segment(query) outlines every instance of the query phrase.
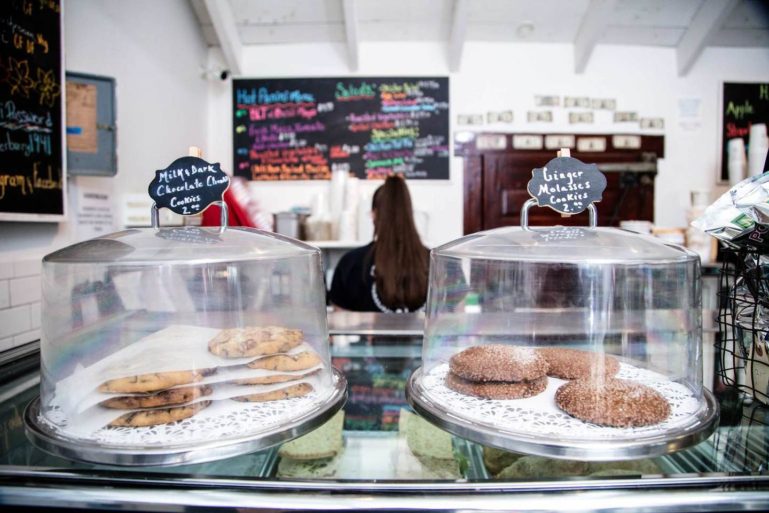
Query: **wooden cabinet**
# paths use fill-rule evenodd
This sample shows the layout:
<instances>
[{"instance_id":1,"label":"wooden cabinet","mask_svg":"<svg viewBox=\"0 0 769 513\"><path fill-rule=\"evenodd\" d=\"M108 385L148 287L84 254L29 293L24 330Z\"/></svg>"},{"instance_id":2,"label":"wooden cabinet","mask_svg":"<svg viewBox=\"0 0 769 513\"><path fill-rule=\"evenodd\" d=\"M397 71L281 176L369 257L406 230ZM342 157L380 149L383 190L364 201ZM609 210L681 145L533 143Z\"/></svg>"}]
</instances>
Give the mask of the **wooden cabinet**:
<instances>
[{"instance_id":1,"label":"wooden cabinet","mask_svg":"<svg viewBox=\"0 0 769 513\"><path fill-rule=\"evenodd\" d=\"M534 140L546 138L546 134L462 133L457 135L455 142L455 154L464 158L464 234L503 226L520 225L520 208L529 197L526 187L533 169L544 165L555 156L557 149L516 149L513 144L514 135L526 135ZM571 155L587 163L596 163L606 176L607 186L601 202L597 203L599 226L618 226L621 220L654 220L654 181L656 173L656 160L664 156L664 136L659 136L603 134L547 134L574 138L575 146L584 148L590 145L579 143L582 138L605 145L605 151L577 151L571 148ZM529 213L530 225L587 225L587 212L569 217L564 217L549 208L533 207ZM617 147L623 142L627 145L629 139L634 148Z\"/></svg>"}]
</instances>

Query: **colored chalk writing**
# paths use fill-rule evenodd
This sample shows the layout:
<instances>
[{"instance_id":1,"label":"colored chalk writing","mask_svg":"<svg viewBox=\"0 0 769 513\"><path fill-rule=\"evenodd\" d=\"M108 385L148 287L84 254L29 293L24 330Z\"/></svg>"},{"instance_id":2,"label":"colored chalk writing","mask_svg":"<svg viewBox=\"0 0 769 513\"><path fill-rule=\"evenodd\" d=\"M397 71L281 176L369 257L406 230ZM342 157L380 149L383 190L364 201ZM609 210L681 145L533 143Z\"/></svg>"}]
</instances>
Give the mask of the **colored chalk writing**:
<instances>
[{"instance_id":1,"label":"colored chalk writing","mask_svg":"<svg viewBox=\"0 0 769 513\"><path fill-rule=\"evenodd\" d=\"M53 220L64 214L64 199L65 193L63 165L61 30L61 11L59 0L7 0L0 3L0 217L10 214L11 218Z\"/></svg>"},{"instance_id":2,"label":"colored chalk writing","mask_svg":"<svg viewBox=\"0 0 769 513\"><path fill-rule=\"evenodd\" d=\"M219 162L212 164L202 159L195 157L183 157L176 159L169 167L155 171L155 177L148 187L149 194L159 208L168 208L179 215L192 215L200 213L208 207L212 202L221 201L224 193L229 186L229 178L220 168Z\"/></svg>"},{"instance_id":3,"label":"colored chalk writing","mask_svg":"<svg viewBox=\"0 0 769 513\"><path fill-rule=\"evenodd\" d=\"M586 209L591 203L600 201L607 184L605 176L600 172L595 164L586 164L577 159L569 157L558 157L549 161L544 167L532 169L532 178L527 185L527 189L530 195L537 199L539 206L547 206L563 214L577 214Z\"/></svg>"},{"instance_id":4,"label":"colored chalk writing","mask_svg":"<svg viewBox=\"0 0 769 513\"><path fill-rule=\"evenodd\" d=\"M233 132L234 174L253 180L304 180L329 179L334 169L344 169L361 178L381 178L394 173L403 173L407 178L448 179L448 101L448 78L348 77L315 79L242 79L233 81Z\"/></svg>"},{"instance_id":5,"label":"colored chalk writing","mask_svg":"<svg viewBox=\"0 0 769 513\"><path fill-rule=\"evenodd\" d=\"M722 117L722 152L720 176L723 181L728 180L728 139L742 138L749 150L749 137L751 124L764 123L769 124L769 83L723 83Z\"/></svg>"}]
</instances>

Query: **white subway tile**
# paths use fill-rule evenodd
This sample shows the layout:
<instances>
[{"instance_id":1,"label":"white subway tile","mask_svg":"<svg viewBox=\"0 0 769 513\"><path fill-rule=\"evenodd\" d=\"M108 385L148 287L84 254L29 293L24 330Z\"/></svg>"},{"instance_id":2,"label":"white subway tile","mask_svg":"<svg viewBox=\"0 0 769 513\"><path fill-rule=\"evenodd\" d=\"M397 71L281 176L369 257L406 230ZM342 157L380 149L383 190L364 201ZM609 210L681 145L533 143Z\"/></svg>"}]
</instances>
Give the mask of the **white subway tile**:
<instances>
[{"instance_id":1,"label":"white subway tile","mask_svg":"<svg viewBox=\"0 0 769 513\"><path fill-rule=\"evenodd\" d=\"M1 338L0 341L0 352L7 350L13 347L13 337L7 337L5 338Z\"/></svg>"},{"instance_id":2,"label":"white subway tile","mask_svg":"<svg viewBox=\"0 0 769 513\"><path fill-rule=\"evenodd\" d=\"M41 297L41 281L40 276L31 276L33 277L15 278L10 280L10 299L13 306L35 302L39 302Z\"/></svg>"},{"instance_id":3,"label":"white subway tile","mask_svg":"<svg viewBox=\"0 0 769 513\"><path fill-rule=\"evenodd\" d=\"M30 324L31 328L35 329L40 328L41 324L41 302L36 302L29 305L30 311L29 309L30 317Z\"/></svg>"},{"instance_id":4,"label":"white subway tile","mask_svg":"<svg viewBox=\"0 0 769 513\"><path fill-rule=\"evenodd\" d=\"M8 261L0 261L0 279L5 279L13 277L13 266L12 262Z\"/></svg>"},{"instance_id":5,"label":"white subway tile","mask_svg":"<svg viewBox=\"0 0 769 513\"><path fill-rule=\"evenodd\" d=\"M13 263L13 268L14 276L17 277L33 276L41 274L42 262L40 258L35 258L31 259L19 260Z\"/></svg>"},{"instance_id":6,"label":"white subway tile","mask_svg":"<svg viewBox=\"0 0 769 513\"><path fill-rule=\"evenodd\" d=\"M40 329L32 330L13 336L13 345L17 346L31 342L40 339Z\"/></svg>"},{"instance_id":7,"label":"white subway tile","mask_svg":"<svg viewBox=\"0 0 769 513\"><path fill-rule=\"evenodd\" d=\"M0 309L8 308L10 305L10 299L9 284L8 280L0 280Z\"/></svg>"},{"instance_id":8,"label":"white subway tile","mask_svg":"<svg viewBox=\"0 0 769 513\"><path fill-rule=\"evenodd\" d=\"M29 310L29 305L0 310L0 337L6 337L16 335L30 330L31 326Z\"/></svg>"}]
</instances>

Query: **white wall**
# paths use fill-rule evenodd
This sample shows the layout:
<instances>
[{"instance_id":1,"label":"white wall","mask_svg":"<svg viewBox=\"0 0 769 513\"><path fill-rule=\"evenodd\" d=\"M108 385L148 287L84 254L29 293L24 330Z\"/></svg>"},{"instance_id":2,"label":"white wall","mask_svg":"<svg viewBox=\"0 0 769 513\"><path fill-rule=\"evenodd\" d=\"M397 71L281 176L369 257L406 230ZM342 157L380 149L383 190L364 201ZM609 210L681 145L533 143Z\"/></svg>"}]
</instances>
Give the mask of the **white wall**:
<instances>
[{"instance_id":1,"label":"white wall","mask_svg":"<svg viewBox=\"0 0 769 513\"><path fill-rule=\"evenodd\" d=\"M642 117L665 117L666 158L659 163L655 203L655 222L663 226L684 226L690 189L714 190L714 196L724 188L716 186L720 139L718 126L720 85L722 81L769 81L769 53L764 49L708 48L686 78L678 78L674 49L598 45L584 74L574 74L572 45L515 45L500 43L466 43L460 72L450 74L452 131L467 128L454 126L457 113L484 113L488 110L515 110L515 122L509 125L484 125L483 130L519 131L642 132L628 124L614 124L609 112L597 112L595 125L568 125L565 109L556 109L556 122L549 124L528 124L525 110L534 109L534 94L572 95L617 99L618 110L638 111ZM243 77L349 76L345 46L337 44L268 46L245 49ZM448 75L445 45L429 43L362 43L360 49L360 69L356 75ZM433 244L459 237L462 231L462 159L452 157L450 181L409 181L416 207L430 213L429 239ZM210 85L208 157L223 163L224 169L232 169L231 90L229 84L216 82ZM312 182L274 183L254 182L251 187L264 208L275 211L302 204L309 205L313 195L326 185ZM678 126L677 105L679 97L696 97L702 100L702 122L698 130L686 131ZM222 64L221 53L213 48L210 55L212 67ZM378 184L373 182L366 187L371 190Z\"/></svg>"},{"instance_id":2,"label":"white wall","mask_svg":"<svg viewBox=\"0 0 769 513\"><path fill-rule=\"evenodd\" d=\"M155 170L186 154L190 145L205 146L208 120L206 107L207 84L201 77L201 69L206 65L207 51L197 20L187 0L98 0L65 0L63 5L65 64L66 70L115 77L117 86L117 134L118 174L113 178L79 178L73 182L113 193L116 204L115 217L119 221L119 200L123 192L145 192ZM0 222L0 260L15 259L18 255L43 254L70 243L75 236L73 223L14 223Z\"/></svg>"},{"instance_id":3,"label":"white wall","mask_svg":"<svg viewBox=\"0 0 769 513\"><path fill-rule=\"evenodd\" d=\"M78 177L68 183L68 187L85 186L113 194L116 222L120 217L119 203L122 192L145 192L155 170L168 164L177 157L187 153L189 145L205 146L208 119L206 107L207 85L201 77L200 68L205 66L208 54L198 24L187 0L133 0L129 2L118 0L65 0L64 7L65 69L114 77L117 84L117 142L118 174L113 178ZM74 222L60 223L16 223L0 222L0 351L38 339L40 322L40 258L47 253L75 241L77 236ZM68 203L69 215L73 216L72 203Z\"/></svg>"}]
</instances>

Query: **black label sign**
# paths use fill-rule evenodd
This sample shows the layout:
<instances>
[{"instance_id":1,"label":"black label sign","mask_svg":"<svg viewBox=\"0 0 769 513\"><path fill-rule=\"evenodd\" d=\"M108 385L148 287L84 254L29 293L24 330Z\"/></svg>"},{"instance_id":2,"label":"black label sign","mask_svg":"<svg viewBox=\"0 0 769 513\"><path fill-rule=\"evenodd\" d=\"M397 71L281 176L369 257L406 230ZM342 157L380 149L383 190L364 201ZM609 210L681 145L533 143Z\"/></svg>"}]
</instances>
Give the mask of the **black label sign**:
<instances>
[{"instance_id":1,"label":"black label sign","mask_svg":"<svg viewBox=\"0 0 769 513\"><path fill-rule=\"evenodd\" d=\"M183 157L176 160L167 168L156 171L155 179L150 183L149 194L159 208L165 207L180 215L193 215L202 212L213 202L222 200L222 196L229 186L229 178L220 168L220 163L211 164L202 159L195 157Z\"/></svg>"},{"instance_id":2,"label":"black label sign","mask_svg":"<svg viewBox=\"0 0 769 513\"><path fill-rule=\"evenodd\" d=\"M586 209L591 203L600 201L607 184L605 176L600 172L595 164L586 164L577 159L570 157L557 157L548 162L545 167L532 169L532 178L529 182L527 187L529 194L537 200L540 206L547 206L563 214L577 214Z\"/></svg>"}]
</instances>

